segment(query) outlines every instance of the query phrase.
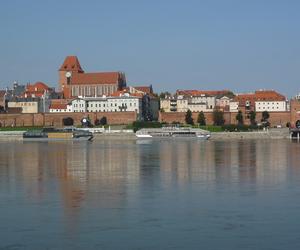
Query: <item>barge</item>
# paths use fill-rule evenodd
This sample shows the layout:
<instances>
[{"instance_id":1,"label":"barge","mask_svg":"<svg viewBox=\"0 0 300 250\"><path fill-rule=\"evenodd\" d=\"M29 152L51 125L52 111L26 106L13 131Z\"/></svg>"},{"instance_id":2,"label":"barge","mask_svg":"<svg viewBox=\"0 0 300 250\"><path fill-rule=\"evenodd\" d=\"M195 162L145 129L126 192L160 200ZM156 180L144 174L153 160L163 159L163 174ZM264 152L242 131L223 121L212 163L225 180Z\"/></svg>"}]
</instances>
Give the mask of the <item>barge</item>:
<instances>
[{"instance_id":1,"label":"barge","mask_svg":"<svg viewBox=\"0 0 300 250\"><path fill-rule=\"evenodd\" d=\"M65 128L61 129L55 128L44 128L40 130L30 130L23 133L23 140L28 141L47 141L64 140L85 141L90 141L93 139L93 135L91 132L77 129L72 127L73 128Z\"/></svg>"}]
</instances>

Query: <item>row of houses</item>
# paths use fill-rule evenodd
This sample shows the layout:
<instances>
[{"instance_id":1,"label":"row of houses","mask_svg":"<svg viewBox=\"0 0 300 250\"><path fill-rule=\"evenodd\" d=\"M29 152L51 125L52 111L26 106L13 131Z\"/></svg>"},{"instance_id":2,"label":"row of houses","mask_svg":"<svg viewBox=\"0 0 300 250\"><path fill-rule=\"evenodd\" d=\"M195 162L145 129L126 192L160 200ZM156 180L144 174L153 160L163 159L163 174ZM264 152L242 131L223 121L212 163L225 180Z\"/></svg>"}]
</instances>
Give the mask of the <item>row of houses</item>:
<instances>
[{"instance_id":1,"label":"row of houses","mask_svg":"<svg viewBox=\"0 0 300 250\"><path fill-rule=\"evenodd\" d=\"M289 100L281 94L273 90L259 90L252 93L242 94L235 94L229 90L215 91L182 90L178 90L174 95L168 95L160 100L160 110L163 112L185 112L189 110L193 112L211 112L216 109L218 110L230 112L237 112L240 110L261 112L265 111L272 112L282 112L289 111Z\"/></svg>"},{"instance_id":2,"label":"row of houses","mask_svg":"<svg viewBox=\"0 0 300 250\"><path fill-rule=\"evenodd\" d=\"M12 89L8 89L0 91L0 112L11 113L58 113L79 112L83 113L88 112L136 112L138 119L143 120L157 120L160 112L186 112L189 110L193 112L212 112L216 110L235 113L241 110L246 114L252 111L261 112L265 111L272 112L288 112L290 109L289 101L281 94L273 90L258 90L252 93L240 94L236 94L229 90L208 91L204 90L178 90L173 94L168 94L163 98L158 98L153 91L152 86L127 86L125 73L117 71L111 72L85 72L76 56L67 56L58 70L58 91L42 82L37 82L33 84L19 85L16 81L13 85ZM300 100L300 96L295 98Z\"/></svg>"},{"instance_id":3,"label":"row of houses","mask_svg":"<svg viewBox=\"0 0 300 250\"><path fill-rule=\"evenodd\" d=\"M158 120L159 102L157 98L146 92L140 91L137 92L136 88L131 87L130 90L127 88L122 91L115 92L109 96L104 95L100 97L90 97L80 96L75 98L71 100L53 100L49 108L49 113L68 112L132 112L136 112L139 120Z\"/></svg>"}]
</instances>

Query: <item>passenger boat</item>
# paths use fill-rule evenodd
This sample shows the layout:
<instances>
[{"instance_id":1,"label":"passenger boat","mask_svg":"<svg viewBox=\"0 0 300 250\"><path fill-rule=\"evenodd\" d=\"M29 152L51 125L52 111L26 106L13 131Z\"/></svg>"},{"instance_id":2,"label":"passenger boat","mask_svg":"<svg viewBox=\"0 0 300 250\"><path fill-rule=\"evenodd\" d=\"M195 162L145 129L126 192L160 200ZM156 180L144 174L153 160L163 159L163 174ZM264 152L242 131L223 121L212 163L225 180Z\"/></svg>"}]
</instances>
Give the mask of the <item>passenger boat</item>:
<instances>
[{"instance_id":1,"label":"passenger boat","mask_svg":"<svg viewBox=\"0 0 300 250\"><path fill-rule=\"evenodd\" d=\"M144 138L165 137L191 137L198 138L204 140L210 139L210 135L209 131L204 130L195 128L191 128L173 127L164 127L162 128L145 128L137 131L136 133L136 137L140 138Z\"/></svg>"},{"instance_id":2,"label":"passenger boat","mask_svg":"<svg viewBox=\"0 0 300 250\"><path fill-rule=\"evenodd\" d=\"M23 140L38 141L66 140L85 141L90 141L93 139L93 135L91 132L77 129L73 127L67 127L62 129L54 128L44 128L40 130L30 130L23 133Z\"/></svg>"}]
</instances>

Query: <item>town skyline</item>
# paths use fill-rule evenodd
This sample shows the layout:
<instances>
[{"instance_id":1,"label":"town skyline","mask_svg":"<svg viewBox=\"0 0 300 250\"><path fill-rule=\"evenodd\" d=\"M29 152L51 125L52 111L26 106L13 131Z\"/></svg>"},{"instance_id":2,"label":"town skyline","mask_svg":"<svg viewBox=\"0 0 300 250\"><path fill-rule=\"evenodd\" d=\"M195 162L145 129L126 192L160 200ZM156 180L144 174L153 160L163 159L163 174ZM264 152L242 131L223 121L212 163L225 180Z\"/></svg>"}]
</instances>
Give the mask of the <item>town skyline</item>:
<instances>
[{"instance_id":1,"label":"town skyline","mask_svg":"<svg viewBox=\"0 0 300 250\"><path fill-rule=\"evenodd\" d=\"M288 4L278 1L267 2L253 1L241 4L237 1L224 2L220 1L204 2L191 1L187 4L177 1L152 2L134 1L112 1L108 3L91 1L84 5L77 1L63 3L56 1L41 4L37 1L21 2L7 2L2 4L0 12L0 26L2 35L0 51L1 57L7 59L0 62L0 87L4 88L16 80L23 84L30 82L42 81L54 87L58 85L57 67L66 55L77 55L88 71L122 71L126 73L128 84L147 85L152 84L157 92L167 91L174 92L178 89L229 89L237 93L248 92L260 89L272 89L277 90L290 98L298 94L300 78L297 70L300 66L299 47L300 35L296 32L300 18L297 12L300 3L290 0Z\"/></svg>"}]
</instances>

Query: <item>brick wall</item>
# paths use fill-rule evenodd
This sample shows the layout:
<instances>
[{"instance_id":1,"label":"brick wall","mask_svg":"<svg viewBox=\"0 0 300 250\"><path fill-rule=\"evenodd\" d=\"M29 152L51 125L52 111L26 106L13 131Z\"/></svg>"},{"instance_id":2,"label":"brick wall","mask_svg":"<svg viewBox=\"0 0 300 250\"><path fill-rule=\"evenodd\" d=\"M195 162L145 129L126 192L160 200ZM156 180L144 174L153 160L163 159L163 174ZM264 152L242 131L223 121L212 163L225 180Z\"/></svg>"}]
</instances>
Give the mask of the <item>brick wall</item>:
<instances>
[{"instance_id":1,"label":"brick wall","mask_svg":"<svg viewBox=\"0 0 300 250\"><path fill-rule=\"evenodd\" d=\"M35 114L0 114L0 120L1 126L9 127L13 125L16 126L63 126L62 120L66 117L70 117L74 119L74 125L81 125L81 119L88 116L91 120L93 124L96 119L101 119L104 115L107 119L107 123L112 125L117 124L129 124L136 120L137 116L135 112L102 112L104 113L98 112L100 113L49 113L41 114L43 113Z\"/></svg>"},{"instance_id":2,"label":"brick wall","mask_svg":"<svg viewBox=\"0 0 300 250\"><path fill-rule=\"evenodd\" d=\"M162 122L170 123L175 122L185 123L185 112L159 112L159 121ZM213 113L211 112L206 112L204 113L206 120L206 122L208 125L213 124ZM231 117L229 112L225 112L224 115L224 119L226 124L228 124L230 123ZM199 112L193 112L192 115L193 118L195 123L197 122Z\"/></svg>"},{"instance_id":3,"label":"brick wall","mask_svg":"<svg viewBox=\"0 0 300 250\"><path fill-rule=\"evenodd\" d=\"M298 100L291 100L290 106L291 112L291 125L294 126L295 126L296 121L299 120L300 120L300 101Z\"/></svg>"},{"instance_id":4,"label":"brick wall","mask_svg":"<svg viewBox=\"0 0 300 250\"><path fill-rule=\"evenodd\" d=\"M270 116L269 121L271 125L272 126L279 125L286 126L287 122L291 122L291 112L269 112ZM161 122L165 122L169 123L176 122L185 123L185 112L160 112L159 115L159 121ZM224 116L225 124L237 124L236 117L237 113L224 112ZM213 113L211 112L204 113L206 120L207 125L212 125L213 123ZM257 114L256 112L256 120L259 124L261 122L262 114L262 112L258 112ZM192 113L192 117L193 117L195 124L197 121L198 113L194 112L196 113ZM243 114L244 118L244 123L246 124L250 124L250 119L247 119L245 114ZM300 119L300 112L299 112L298 116L299 118L297 119ZM300 101L299 104L299 108L298 110L300 111ZM297 118L293 118L294 120Z\"/></svg>"}]
</instances>

